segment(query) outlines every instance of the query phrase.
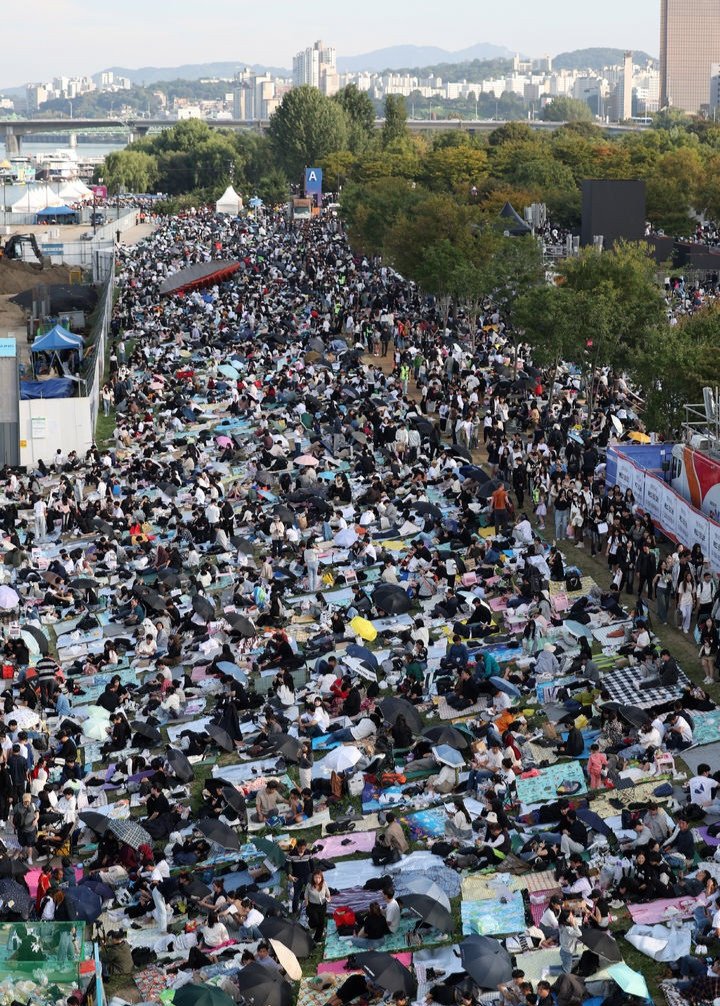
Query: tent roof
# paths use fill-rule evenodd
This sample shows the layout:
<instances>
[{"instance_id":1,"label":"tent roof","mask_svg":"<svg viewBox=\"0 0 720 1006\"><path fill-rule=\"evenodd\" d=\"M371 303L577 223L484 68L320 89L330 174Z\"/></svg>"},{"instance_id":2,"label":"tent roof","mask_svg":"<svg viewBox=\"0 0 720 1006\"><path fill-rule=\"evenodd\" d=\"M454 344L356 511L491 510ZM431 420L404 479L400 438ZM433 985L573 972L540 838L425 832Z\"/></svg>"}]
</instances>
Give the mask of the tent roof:
<instances>
[{"instance_id":1,"label":"tent roof","mask_svg":"<svg viewBox=\"0 0 720 1006\"><path fill-rule=\"evenodd\" d=\"M194 264L171 275L162 284L159 291L161 295L180 293L193 289L211 286L224 280L240 269L240 263L228 260L215 260L210 262Z\"/></svg>"},{"instance_id":2,"label":"tent roof","mask_svg":"<svg viewBox=\"0 0 720 1006\"><path fill-rule=\"evenodd\" d=\"M215 204L216 212L223 213L238 213L243 207L243 202L241 197L237 193L231 184Z\"/></svg>"},{"instance_id":3,"label":"tent roof","mask_svg":"<svg viewBox=\"0 0 720 1006\"><path fill-rule=\"evenodd\" d=\"M510 203L511 202L506 202L500 213L501 218L509 219L513 223L516 225L516 229L526 233L530 233L531 229L525 220L521 217Z\"/></svg>"},{"instance_id":4,"label":"tent roof","mask_svg":"<svg viewBox=\"0 0 720 1006\"><path fill-rule=\"evenodd\" d=\"M76 211L64 205L58 206L49 206L37 212L37 216L60 216L75 215Z\"/></svg>"},{"instance_id":5,"label":"tent roof","mask_svg":"<svg viewBox=\"0 0 720 1006\"><path fill-rule=\"evenodd\" d=\"M55 378L39 381L20 381L20 400L69 398L73 395L75 386L72 380L65 378Z\"/></svg>"},{"instance_id":6,"label":"tent roof","mask_svg":"<svg viewBox=\"0 0 720 1006\"><path fill-rule=\"evenodd\" d=\"M70 332L61 326L57 325L48 332L37 337L30 347L32 352L53 351L68 349L82 349L84 345L84 341L81 336Z\"/></svg>"}]
</instances>

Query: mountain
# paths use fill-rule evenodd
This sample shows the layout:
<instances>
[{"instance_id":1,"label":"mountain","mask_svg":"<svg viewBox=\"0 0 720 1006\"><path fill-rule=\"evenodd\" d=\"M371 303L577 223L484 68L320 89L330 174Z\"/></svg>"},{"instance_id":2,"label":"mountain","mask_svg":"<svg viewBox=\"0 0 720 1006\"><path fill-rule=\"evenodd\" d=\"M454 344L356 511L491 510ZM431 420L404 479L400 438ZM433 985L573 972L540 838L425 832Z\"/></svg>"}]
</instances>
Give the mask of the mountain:
<instances>
[{"instance_id":1,"label":"mountain","mask_svg":"<svg viewBox=\"0 0 720 1006\"><path fill-rule=\"evenodd\" d=\"M583 70L587 69L599 71L608 66L616 66L623 63L625 50L616 48L598 48L581 49L562 53L553 58L553 70ZM649 61L657 62L656 58L642 51L633 51L634 63L643 64Z\"/></svg>"},{"instance_id":2,"label":"mountain","mask_svg":"<svg viewBox=\"0 0 720 1006\"><path fill-rule=\"evenodd\" d=\"M381 49L353 56L338 56L337 61L338 72L382 71L387 69L394 70L410 67L419 67L442 63L456 63L470 61L476 59L487 59L512 56L512 52L507 48L487 43L479 43L465 49L453 52L434 46L401 45Z\"/></svg>"},{"instance_id":3,"label":"mountain","mask_svg":"<svg viewBox=\"0 0 720 1006\"><path fill-rule=\"evenodd\" d=\"M93 75L95 79L103 72L112 72L117 76L127 77L133 84L148 85L161 81L182 79L187 80L196 80L208 77L231 78L241 69L248 67L257 72L264 72L283 77L291 76L291 71L285 68L248 63L239 60L230 62L216 62L196 64L188 64L170 67L160 67L148 66L135 69L118 66L110 67Z\"/></svg>"}]
</instances>

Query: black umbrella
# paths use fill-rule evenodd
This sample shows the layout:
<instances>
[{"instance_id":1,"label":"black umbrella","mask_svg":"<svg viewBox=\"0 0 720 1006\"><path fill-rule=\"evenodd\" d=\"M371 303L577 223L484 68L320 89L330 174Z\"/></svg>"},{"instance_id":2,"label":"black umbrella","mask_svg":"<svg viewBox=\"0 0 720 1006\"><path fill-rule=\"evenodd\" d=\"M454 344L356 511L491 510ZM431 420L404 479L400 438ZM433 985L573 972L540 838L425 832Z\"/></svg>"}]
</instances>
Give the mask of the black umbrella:
<instances>
[{"instance_id":1,"label":"black umbrella","mask_svg":"<svg viewBox=\"0 0 720 1006\"><path fill-rule=\"evenodd\" d=\"M136 587L134 592L145 606L157 612L164 612L166 609L166 601L155 591L146 587Z\"/></svg>"},{"instance_id":2,"label":"black umbrella","mask_svg":"<svg viewBox=\"0 0 720 1006\"><path fill-rule=\"evenodd\" d=\"M191 782L194 778L194 770L185 754L179 750L175 749L170 749L167 753L167 760L176 778L185 783Z\"/></svg>"},{"instance_id":3,"label":"black umbrella","mask_svg":"<svg viewBox=\"0 0 720 1006\"><path fill-rule=\"evenodd\" d=\"M612 830L598 814L589 809L581 808L576 809L576 817L581 820L583 824L610 839L615 834Z\"/></svg>"},{"instance_id":4,"label":"black umbrella","mask_svg":"<svg viewBox=\"0 0 720 1006\"><path fill-rule=\"evenodd\" d=\"M373 592L372 599L378 609L388 614L405 614L411 609L411 601L404 589L398 585L386 585L399 587L396 591L382 591L377 587Z\"/></svg>"},{"instance_id":5,"label":"black umbrella","mask_svg":"<svg viewBox=\"0 0 720 1006\"><path fill-rule=\"evenodd\" d=\"M179 488L175 483L164 481L158 483L158 489L164 494L170 497L174 497L179 493Z\"/></svg>"},{"instance_id":6,"label":"black umbrella","mask_svg":"<svg viewBox=\"0 0 720 1006\"><path fill-rule=\"evenodd\" d=\"M477 497L488 499L500 486L507 488L506 484L496 479L491 479L477 488Z\"/></svg>"},{"instance_id":7,"label":"black umbrella","mask_svg":"<svg viewBox=\"0 0 720 1006\"><path fill-rule=\"evenodd\" d=\"M436 745L447 745L457 750L464 750L468 748L470 741L466 735L456 728L448 726L433 726L422 731L423 736L432 741Z\"/></svg>"},{"instance_id":8,"label":"black umbrella","mask_svg":"<svg viewBox=\"0 0 720 1006\"><path fill-rule=\"evenodd\" d=\"M417 983L411 972L390 954L376 951L369 951L355 955L355 961L371 979L378 986L391 993L404 992L412 999L417 991Z\"/></svg>"},{"instance_id":9,"label":"black umbrella","mask_svg":"<svg viewBox=\"0 0 720 1006\"><path fill-rule=\"evenodd\" d=\"M647 722L649 718L647 711L643 710L638 707L630 705L625 705L619 702L613 702L604 703L601 708L604 710L613 710L630 725L639 728L644 726Z\"/></svg>"},{"instance_id":10,"label":"black umbrella","mask_svg":"<svg viewBox=\"0 0 720 1006\"><path fill-rule=\"evenodd\" d=\"M7 857L3 857L0 861L0 877L23 877L31 869L24 862Z\"/></svg>"},{"instance_id":11,"label":"black umbrella","mask_svg":"<svg viewBox=\"0 0 720 1006\"><path fill-rule=\"evenodd\" d=\"M223 786L222 795L227 804L239 814L245 813L247 809L247 803L243 794L232 785Z\"/></svg>"},{"instance_id":12,"label":"black umbrella","mask_svg":"<svg viewBox=\"0 0 720 1006\"><path fill-rule=\"evenodd\" d=\"M469 448L459 444L455 444L448 448L448 453L452 456L460 458L469 462L473 462L472 453Z\"/></svg>"},{"instance_id":13,"label":"black umbrella","mask_svg":"<svg viewBox=\"0 0 720 1006\"><path fill-rule=\"evenodd\" d=\"M181 582L181 577L176 571L168 567L158 571L157 576L159 580L169 587L173 588L179 586Z\"/></svg>"},{"instance_id":14,"label":"black umbrella","mask_svg":"<svg viewBox=\"0 0 720 1006\"><path fill-rule=\"evenodd\" d=\"M252 621L246 616L236 612L225 612L224 617L231 627L232 631L242 637L248 639L253 638L258 635L258 630Z\"/></svg>"},{"instance_id":15,"label":"black umbrella","mask_svg":"<svg viewBox=\"0 0 720 1006\"><path fill-rule=\"evenodd\" d=\"M400 894L399 899L403 908L411 911L430 926L444 933L452 933L454 926L452 916L446 907L440 904L433 898L423 894L416 893Z\"/></svg>"},{"instance_id":16,"label":"black umbrella","mask_svg":"<svg viewBox=\"0 0 720 1006\"><path fill-rule=\"evenodd\" d=\"M249 1006L291 1006L293 998L293 989L289 982L285 981L277 970L254 962L241 969L233 978L234 983L238 986L243 1001ZM177 992L174 1000L177 1006Z\"/></svg>"},{"instance_id":17,"label":"black umbrella","mask_svg":"<svg viewBox=\"0 0 720 1006\"><path fill-rule=\"evenodd\" d=\"M114 536L114 529L112 525L103 519L98 517L95 517L92 522L94 527L106 536Z\"/></svg>"},{"instance_id":18,"label":"black umbrella","mask_svg":"<svg viewBox=\"0 0 720 1006\"><path fill-rule=\"evenodd\" d=\"M292 525L294 523L295 515L293 511L290 508L283 504L277 504L274 509L274 515L281 521L286 524Z\"/></svg>"},{"instance_id":19,"label":"black umbrella","mask_svg":"<svg viewBox=\"0 0 720 1006\"><path fill-rule=\"evenodd\" d=\"M273 734L268 739L268 745L272 751L283 756L286 760L296 762L298 761L304 745L299 739L286 734Z\"/></svg>"},{"instance_id":20,"label":"black umbrella","mask_svg":"<svg viewBox=\"0 0 720 1006\"><path fill-rule=\"evenodd\" d=\"M236 851L240 851L240 842L239 837L235 831L227 825L218 820L210 819L202 819L197 824L197 828L212 842L227 850Z\"/></svg>"},{"instance_id":21,"label":"black umbrella","mask_svg":"<svg viewBox=\"0 0 720 1006\"><path fill-rule=\"evenodd\" d=\"M27 920L32 910L33 900L25 887L13 879L2 879L0 883L0 916L18 916L23 919Z\"/></svg>"},{"instance_id":22,"label":"black umbrella","mask_svg":"<svg viewBox=\"0 0 720 1006\"><path fill-rule=\"evenodd\" d=\"M258 927L264 938L268 939L272 938L278 940L299 958L307 958L313 951L313 942L309 931L299 923L286 919L271 916L264 919Z\"/></svg>"},{"instance_id":23,"label":"black umbrella","mask_svg":"<svg viewBox=\"0 0 720 1006\"><path fill-rule=\"evenodd\" d=\"M513 968L511 955L496 939L480 935L471 935L462 941L459 946L461 960L463 967L473 980L483 989L495 989L499 983L510 981Z\"/></svg>"},{"instance_id":24,"label":"black umbrella","mask_svg":"<svg viewBox=\"0 0 720 1006\"><path fill-rule=\"evenodd\" d=\"M411 509L417 513L423 515L430 515L439 519L443 517L441 509L436 505L426 501L420 501L412 505Z\"/></svg>"},{"instance_id":25,"label":"black umbrella","mask_svg":"<svg viewBox=\"0 0 720 1006\"><path fill-rule=\"evenodd\" d=\"M111 900L114 896L114 890L109 885L105 883L97 877L87 877L80 880L79 886L89 888L100 897L103 902Z\"/></svg>"},{"instance_id":26,"label":"black umbrella","mask_svg":"<svg viewBox=\"0 0 720 1006\"><path fill-rule=\"evenodd\" d=\"M374 670L378 670L380 665L375 654L368 648L355 643L348 645L345 651L346 655L357 658Z\"/></svg>"},{"instance_id":27,"label":"black umbrella","mask_svg":"<svg viewBox=\"0 0 720 1006\"><path fill-rule=\"evenodd\" d=\"M155 726L146 722L136 720L131 722L131 726L135 733L152 745L156 745L161 743L162 739L160 732Z\"/></svg>"},{"instance_id":28,"label":"black umbrella","mask_svg":"<svg viewBox=\"0 0 720 1006\"><path fill-rule=\"evenodd\" d=\"M80 590L89 590L97 588L99 585L95 579L88 577L78 577L70 580L69 584L70 588Z\"/></svg>"},{"instance_id":29,"label":"black umbrella","mask_svg":"<svg viewBox=\"0 0 720 1006\"><path fill-rule=\"evenodd\" d=\"M206 897L211 893L211 889L198 878L194 878L189 881L189 883L182 889L187 896L195 898L202 899Z\"/></svg>"},{"instance_id":30,"label":"black umbrella","mask_svg":"<svg viewBox=\"0 0 720 1006\"><path fill-rule=\"evenodd\" d=\"M30 634L37 642L40 653L44 656L49 653L49 645L47 637L39 627L29 624L23 624L21 627L22 631Z\"/></svg>"},{"instance_id":31,"label":"black umbrella","mask_svg":"<svg viewBox=\"0 0 720 1006\"><path fill-rule=\"evenodd\" d=\"M584 926L580 928L582 932L581 940L586 947L610 963L618 963L622 961L623 957L619 947L612 935L606 931Z\"/></svg>"},{"instance_id":32,"label":"black umbrella","mask_svg":"<svg viewBox=\"0 0 720 1006\"><path fill-rule=\"evenodd\" d=\"M93 831L100 836L104 835L108 828L108 816L96 811L88 810L79 813L78 818Z\"/></svg>"},{"instance_id":33,"label":"black umbrella","mask_svg":"<svg viewBox=\"0 0 720 1006\"><path fill-rule=\"evenodd\" d=\"M221 727L216 724L211 723L206 725L205 732L217 746L228 752L234 751L235 744L229 734Z\"/></svg>"},{"instance_id":34,"label":"black umbrella","mask_svg":"<svg viewBox=\"0 0 720 1006\"><path fill-rule=\"evenodd\" d=\"M215 615L215 607L209 599L202 595L196 594L192 599L192 606L194 611L206 622L211 620Z\"/></svg>"},{"instance_id":35,"label":"black umbrella","mask_svg":"<svg viewBox=\"0 0 720 1006\"><path fill-rule=\"evenodd\" d=\"M65 889L65 903L70 919L94 923L102 912L103 905L101 896L88 885L69 887Z\"/></svg>"},{"instance_id":36,"label":"black umbrella","mask_svg":"<svg viewBox=\"0 0 720 1006\"><path fill-rule=\"evenodd\" d=\"M264 853L266 857L273 864L280 868L284 866L286 862L286 857L284 853L277 843L270 839L262 837L253 837L252 843L258 851Z\"/></svg>"},{"instance_id":37,"label":"black umbrella","mask_svg":"<svg viewBox=\"0 0 720 1006\"><path fill-rule=\"evenodd\" d=\"M254 903L261 911L263 915L268 916L284 917L286 913L284 904L272 896L261 891L252 892L251 898Z\"/></svg>"},{"instance_id":38,"label":"black umbrella","mask_svg":"<svg viewBox=\"0 0 720 1006\"><path fill-rule=\"evenodd\" d=\"M423 722L416 707L404 698L390 697L386 697L380 703L379 707L385 719L390 725L394 725L399 715L403 715L410 729L416 734L421 734L423 727Z\"/></svg>"}]
</instances>

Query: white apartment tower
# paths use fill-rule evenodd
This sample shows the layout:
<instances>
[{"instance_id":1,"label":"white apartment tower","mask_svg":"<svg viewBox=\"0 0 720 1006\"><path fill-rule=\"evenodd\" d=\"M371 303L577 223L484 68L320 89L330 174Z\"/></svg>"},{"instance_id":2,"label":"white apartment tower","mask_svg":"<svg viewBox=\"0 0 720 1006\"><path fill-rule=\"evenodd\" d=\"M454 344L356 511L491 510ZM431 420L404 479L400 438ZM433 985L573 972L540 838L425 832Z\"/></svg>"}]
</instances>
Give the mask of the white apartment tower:
<instances>
[{"instance_id":1,"label":"white apartment tower","mask_svg":"<svg viewBox=\"0 0 720 1006\"><path fill-rule=\"evenodd\" d=\"M336 51L334 47L326 46L322 40L318 40L313 45L298 53L293 59L293 86L300 86L307 85L320 89L327 94L333 94L338 88L338 77L336 67Z\"/></svg>"}]
</instances>

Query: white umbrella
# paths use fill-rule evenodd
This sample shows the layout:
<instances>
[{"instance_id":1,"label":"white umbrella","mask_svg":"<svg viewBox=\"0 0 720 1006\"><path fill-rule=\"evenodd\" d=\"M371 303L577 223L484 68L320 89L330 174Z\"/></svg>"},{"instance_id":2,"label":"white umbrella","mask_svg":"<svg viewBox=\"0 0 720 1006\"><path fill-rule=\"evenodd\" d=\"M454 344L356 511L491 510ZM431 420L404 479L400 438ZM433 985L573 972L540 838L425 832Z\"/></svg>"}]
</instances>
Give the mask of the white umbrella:
<instances>
[{"instance_id":1,"label":"white umbrella","mask_svg":"<svg viewBox=\"0 0 720 1006\"><path fill-rule=\"evenodd\" d=\"M10 713L4 715L3 720L7 723L14 719L20 729L32 729L40 722L40 718L38 714L32 710L26 707L21 707L14 710Z\"/></svg>"},{"instance_id":2,"label":"white umbrella","mask_svg":"<svg viewBox=\"0 0 720 1006\"><path fill-rule=\"evenodd\" d=\"M6 585L2 585L0 588L0 608L7 610L16 607L19 603L19 596L14 589Z\"/></svg>"},{"instance_id":3,"label":"white umbrella","mask_svg":"<svg viewBox=\"0 0 720 1006\"><path fill-rule=\"evenodd\" d=\"M343 745L330 752L327 756L318 763L318 767L330 771L343 772L353 767L364 757L357 747Z\"/></svg>"},{"instance_id":4,"label":"white umbrella","mask_svg":"<svg viewBox=\"0 0 720 1006\"><path fill-rule=\"evenodd\" d=\"M624 429L623 425L620 421L616 416L612 415L610 419L615 431L619 437L623 435Z\"/></svg>"},{"instance_id":5,"label":"white umbrella","mask_svg":"<svg viewBox=\"0 0 720 1006\"><path fill-rule=\"evenodd\" d=\"M313 455L302 455L296 458L294 463L297 465L302 466L318 467L319 463L318 459L312 456Z\"/></svg>"},{"instance_id":6,"label":"white umbrella","mask_svg":"<svg viewBox=\"0 0 720 1006\"><path fill-rule=\"evenodd\" d=\"M338 546L344 548L350 547L358 540L358 536L354 528L348 527L337 532L333 539L333 543Z\"/></svg>"},{"instance_id":7,"label":"white umbrella","mask_svg":"<svg viewBox=\"0 0 720 1006\"><path fill-rule=\"evenodd\" d=\"M361 677L372 682L377 682L377 676L376 672L360 659L355 657L349 657L345 656L342 663L347 666Z\"/></svg>"},{"instance_id":8,"label":"white umbrella","mask_svg":"<svg viewBox=\"0 0 720 1006\"><path fill-rule=\"evenodd\" d=\"M279 940L271 938L269 941L274 951L278 962L291 980L301 980L303 975L301 966L296 955L281 942Z\"/></svg>"}]
</instances>

